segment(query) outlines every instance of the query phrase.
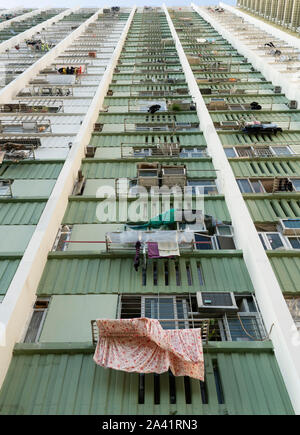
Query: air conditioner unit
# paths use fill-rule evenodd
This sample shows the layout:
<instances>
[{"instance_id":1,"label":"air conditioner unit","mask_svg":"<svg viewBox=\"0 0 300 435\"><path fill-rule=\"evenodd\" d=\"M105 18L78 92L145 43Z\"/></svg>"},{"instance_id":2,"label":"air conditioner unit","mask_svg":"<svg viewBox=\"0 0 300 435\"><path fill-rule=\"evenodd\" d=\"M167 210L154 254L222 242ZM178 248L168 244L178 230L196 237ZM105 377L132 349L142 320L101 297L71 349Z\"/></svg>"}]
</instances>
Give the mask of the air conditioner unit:
<instances>
[{"instance_id":1,"label":"air conditioner unit","mask_svg":"<svg viewBox=\"0 0 300 435\"><path fill-rule=\"evenodd\" d=\"M238 309L233 292L197 292L196 296L197 300L198 309L209 312L216 311L238 311Z\"/></svg>"},{"instance_id":2,"label":"air conditioner unit","mask_svg":"<svg viewBox=\"0 0 300 435\"><path fill-rule=\"evenodd\" d=\"M296 100L291 100L288 104L289 109L297 109L297 106L298 104Z\"/></svg>"},{"instance_id":3,"label":"air conditioner unit","mask_svg":"<svg viewBox=\"0 0 300 435\"><path fill-rule=\"evenodd\" d=\"M163 166L162 169L162 185L163 185L171 187L175 186L179 186L183 188L186 184L186 178L187 180L186 171L186 167L183 165L179 166L174 166L168 165L170 166Z\"/></svg>"},{"instance_id":4,"label":"air conditioner unit","mask_svg":"<svg viewBox=\"0 0 300 435\"><path fill-rule=\"evenodd\" d=\"M223 127L239 127L239 122L237 121L220 121L220 126Z\"/></svg>"},{"instance_id":5,"label":"air conditioner unit","mask_svg":"<svg viewBox=\"0 0 300 435\"><path fill-rule=\"evenodd\" d=\"M276 93L277 94L282 92L282 90L281 86L275 86L274 89L274 93Z\"/></svg>"},{"instance_id":6,"label":"air conditioner unit","mask_svg":"<svg viewBox=\"0 0 300 435\"><path fill-rule=\"evenodd\" d=\"M281 219L279 222L279 229L282 233L284 235L292 235L290 236L296 235L300 235L300 219Z\"/></svg>"}]
</instances>

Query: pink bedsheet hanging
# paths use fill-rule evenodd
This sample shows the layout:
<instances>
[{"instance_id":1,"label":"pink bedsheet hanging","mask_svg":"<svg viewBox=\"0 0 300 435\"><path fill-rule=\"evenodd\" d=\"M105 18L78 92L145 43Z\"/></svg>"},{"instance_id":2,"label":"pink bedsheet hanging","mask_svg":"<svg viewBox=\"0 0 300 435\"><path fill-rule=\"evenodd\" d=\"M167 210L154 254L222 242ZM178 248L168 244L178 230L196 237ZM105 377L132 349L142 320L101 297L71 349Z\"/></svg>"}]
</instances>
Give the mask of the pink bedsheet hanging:
<instances>
[{"instance_id":1,"label":"pink bedsheet hanging","mask_svg":"<svg viewBox=\"0 0 300 435\"><path fill-rule=\"evenodd\" d=\"M99 329L99 337L94 356L94 361L101 366L129 372L150 373L161 373L166 372L170 368L172 372L175 376L189 376L197 379L204 380L204 364L201 335L201 329L182 329L164 330L161 326L158 320L146 318L135 318L133 319L103 320L97 320L97 325Z\"/></svg>"}]
</instances>

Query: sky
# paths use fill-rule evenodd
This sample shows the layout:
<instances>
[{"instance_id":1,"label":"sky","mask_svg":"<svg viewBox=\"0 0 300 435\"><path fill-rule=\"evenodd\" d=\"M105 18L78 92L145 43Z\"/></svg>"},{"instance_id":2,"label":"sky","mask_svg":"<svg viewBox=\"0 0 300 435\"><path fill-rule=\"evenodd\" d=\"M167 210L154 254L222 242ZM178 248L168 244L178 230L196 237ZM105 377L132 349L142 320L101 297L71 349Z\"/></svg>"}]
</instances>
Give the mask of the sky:
<instances>
[{"instance_id":1,"label":"sky","mask_svg":"<svg viewBox=\"0 0 300 435\"><path fill-rule=\"evenodd\" d=\"M4 8L6 9L16 7L30 7L34 8L51 7L67 7L71 8L76 6L87 7L96 7L115 6L126 7L135 5L138 6L161 6L164 0L112 0L114 1L106 0L36 0L0 0L0 8ZM191 0L165 0L166 6L190 6ZM219 0L194 0L194 3L198 5L215 5L219 3ZM236 0L223 0L223 2L232 5L236 4Z\"/></svg>"}]
</instances>

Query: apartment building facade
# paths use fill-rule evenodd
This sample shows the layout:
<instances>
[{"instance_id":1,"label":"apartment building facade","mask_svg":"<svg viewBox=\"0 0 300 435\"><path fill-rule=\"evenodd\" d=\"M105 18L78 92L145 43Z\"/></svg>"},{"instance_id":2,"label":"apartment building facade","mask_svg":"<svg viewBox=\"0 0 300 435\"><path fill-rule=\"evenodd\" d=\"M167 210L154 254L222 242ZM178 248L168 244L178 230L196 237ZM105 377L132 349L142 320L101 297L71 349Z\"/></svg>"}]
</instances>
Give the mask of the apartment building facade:
<instances>
[{"instance_id":1,"label":"apartment building facade","mask_svg":"<svg viewBox=\"0 0 300 435\"><path fill-rule=\"evenodd\" d=\"M291 414L298 412L298 403L291 384L297 377L297 370L286 373L297 355L292 346L287 348L288 326L298 321L299 199L298 131L299 111L290 104L290 100L259 72L203 16L212 12L192 8L146 8L73 12L80 31L80 15L90 13L91 21L76 38L30 80L1 111L1 223L4 244L1 256L1 315L14 319L24 292L31 291L19 329L10 337L11 322L6 322L6 363L1 367L3 382L0 394L0 414L167 414L188 415ZM164 329L201 328L205 368L205 381L165 374L129 373L97 366L93 360L98 334L95 319L127 319L141 317L158 319ZM57 74L60 68L81 67L80 74ZM69 28L72 14L63 18L63 24ZM15 290L27 273L18 296ZM169 244L167 256L161 244Z\"/></svg>"}]
</instances>

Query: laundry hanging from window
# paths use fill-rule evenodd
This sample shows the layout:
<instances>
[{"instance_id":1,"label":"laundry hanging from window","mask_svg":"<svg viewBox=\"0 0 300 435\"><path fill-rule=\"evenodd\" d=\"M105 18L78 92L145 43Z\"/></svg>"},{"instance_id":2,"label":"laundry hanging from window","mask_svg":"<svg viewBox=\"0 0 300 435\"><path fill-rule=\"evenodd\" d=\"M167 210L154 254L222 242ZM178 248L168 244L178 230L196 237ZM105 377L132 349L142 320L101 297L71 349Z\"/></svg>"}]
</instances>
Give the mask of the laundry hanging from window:
<instances>
[{"instance_id":1,"label":"laundry hanging from window","mask_svg":"<svg viewBox=\"0 0 300 435\"><path fill-rule=\"evenodd\" d=\"M132 318L134 319L103 320L97 320L97 324L99 331L99 337L94 356L94 361L99 365L105 367L128 372L149 373L162 373L166 372L170 369L175 376L189 376L196 379L204 380L204 363L201 334L201 329L182 329L164 330L157 319L141 318Z\"/></svg>"}]
</instances>

